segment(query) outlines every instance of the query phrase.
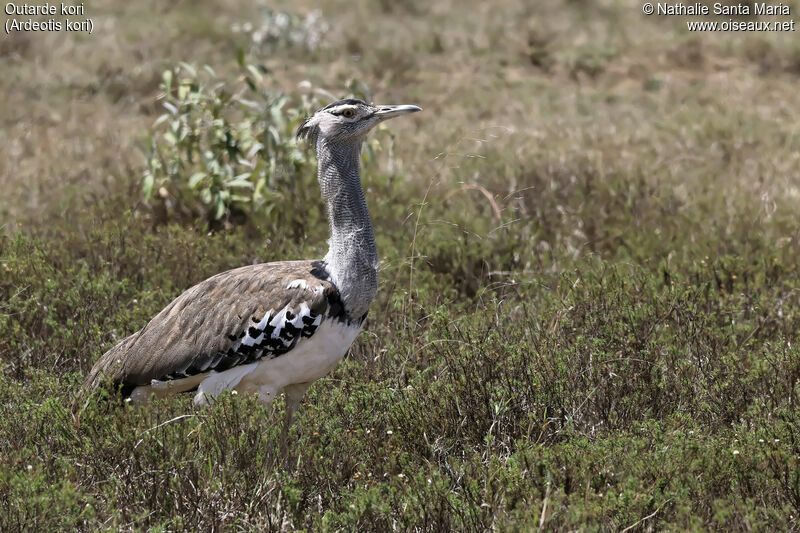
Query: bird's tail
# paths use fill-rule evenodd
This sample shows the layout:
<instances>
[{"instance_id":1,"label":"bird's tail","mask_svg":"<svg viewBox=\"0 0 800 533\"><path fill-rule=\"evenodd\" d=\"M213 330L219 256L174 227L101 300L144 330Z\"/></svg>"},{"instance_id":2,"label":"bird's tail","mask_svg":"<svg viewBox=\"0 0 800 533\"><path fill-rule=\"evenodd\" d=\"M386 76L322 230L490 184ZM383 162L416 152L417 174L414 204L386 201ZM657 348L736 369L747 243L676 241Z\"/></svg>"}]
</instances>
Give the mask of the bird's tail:
<instances>
[{"instance_id":1,"label":"bird's tail","mask_svg":"<svg viewBox=\"0 0 800 533\"><path fill-rule=\"evenodd\" d=\"M80 428L80 414L84 411L91 399L93 392L106 383L113 383L119 370L119 362L115 356L120 344L118 344L106 352L94 365L85 378L82 384L77 392L71 408L72 416L76 427Z\"/></svg>"}]
</instances>

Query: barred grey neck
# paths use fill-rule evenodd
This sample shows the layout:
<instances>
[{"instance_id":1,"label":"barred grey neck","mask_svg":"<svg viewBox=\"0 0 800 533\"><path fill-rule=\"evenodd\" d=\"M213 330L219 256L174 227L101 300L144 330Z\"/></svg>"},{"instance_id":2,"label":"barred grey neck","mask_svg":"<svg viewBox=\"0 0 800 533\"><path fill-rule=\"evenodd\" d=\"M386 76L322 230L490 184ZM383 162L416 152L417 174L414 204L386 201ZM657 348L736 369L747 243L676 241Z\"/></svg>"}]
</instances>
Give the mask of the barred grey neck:
<instances>
[{"instance_id":1,"label":"barred grey neck","mask_svg":"<svg viewBox=\"0 0 800 533\"><path fill-rule=\"evenodd\" d=\"M316 145L318 161L318 178L323 198L327 205L331 236L325 260L331 279L339 291L347 313L354 320L358 320L367 313L370 303L377 293L378 273L378 259L373 230L360 179L359 166L361 139L346 143L337 138L334 145L320 137Z\"/></svg>"}]
</instances>

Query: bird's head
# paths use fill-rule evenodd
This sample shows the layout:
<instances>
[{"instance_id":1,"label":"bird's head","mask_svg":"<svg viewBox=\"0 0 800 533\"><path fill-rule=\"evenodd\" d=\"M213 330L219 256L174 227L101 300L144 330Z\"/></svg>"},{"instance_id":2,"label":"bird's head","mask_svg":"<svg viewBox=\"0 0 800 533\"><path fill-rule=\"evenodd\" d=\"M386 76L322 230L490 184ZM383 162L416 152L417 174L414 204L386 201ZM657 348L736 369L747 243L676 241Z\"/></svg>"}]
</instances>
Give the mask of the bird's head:
<instances>
[{"instance_id":1,"label":"bird's head","mask_svg":"<svg viewBox=\"0 0 800 533\"><path fill-rule=\"evenodd\" d=\"M297 137L307 139L314 145L320 140L339 142L360 142L372 128L384 120L405 114L421 111L421 108L413 105L378 105L370 104L358 99L344 99L332 103L316 112L297 129Z\"/></svg>"}]
</instances>

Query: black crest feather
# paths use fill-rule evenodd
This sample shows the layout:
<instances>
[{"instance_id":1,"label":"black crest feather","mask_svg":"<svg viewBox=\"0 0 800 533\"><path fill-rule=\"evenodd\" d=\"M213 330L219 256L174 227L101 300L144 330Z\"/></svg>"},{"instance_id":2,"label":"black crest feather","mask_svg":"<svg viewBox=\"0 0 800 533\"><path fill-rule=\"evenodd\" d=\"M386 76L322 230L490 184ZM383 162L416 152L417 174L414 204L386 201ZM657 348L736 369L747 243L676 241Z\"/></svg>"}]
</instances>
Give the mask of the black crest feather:
<instances>
[{"instance_id":1,"label":"black crest feather","mask_svg":"<svg viewBox=\"0 0 800 533\"><path fill-rule=\"evenodd\" d=\"M366 102L359 99L351 98L347 98L333 102L324 107L322 110L325 110L342 105L367 105Z\"/></svg>"},{"instance_id":2,"label":"black crest feather","mask_svg":"<svg viewBox=\"0 0 800 533\"><path fill-rule=\"evenodd\" d=\"M313 144L317 143L316 142L316 138L318 133L318 127L310 125L311 119L314 117L309 117L308 119L304 120L297 130L296 135L296 139L305 139L309 141Z\"/></svg>"}]
</instances>

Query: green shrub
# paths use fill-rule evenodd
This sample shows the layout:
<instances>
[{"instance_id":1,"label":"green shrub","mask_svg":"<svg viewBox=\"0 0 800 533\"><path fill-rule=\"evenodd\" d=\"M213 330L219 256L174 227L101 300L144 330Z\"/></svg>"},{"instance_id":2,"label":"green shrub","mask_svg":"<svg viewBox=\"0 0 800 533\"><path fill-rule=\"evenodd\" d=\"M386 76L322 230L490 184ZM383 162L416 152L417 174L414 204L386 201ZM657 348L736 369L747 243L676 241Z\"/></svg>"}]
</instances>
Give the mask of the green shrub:
<instances>
[{"instance_id":1,"label":"green shrub","mask_svg":"<svg viewBox=\"0 0 800 533\"><path fill-rule=\"evenodd\" d=\"M144 199L154 202L154 209L161 218L202 216L210 221L227 220L250 213L255 209L265 209L287 190L289 182L314 175L311 153L298 146L294 133L300 122L313 111L318 102L312 97L304 95L293 99L264 87L263 67L247 65L241 78L233 83L221 80L211 68L206 66L199 70L183 62L178 68L164 72L162 85L164 113L155 121L147 152L147 163L143 183Z\"/></svg>"}]
</instances>

